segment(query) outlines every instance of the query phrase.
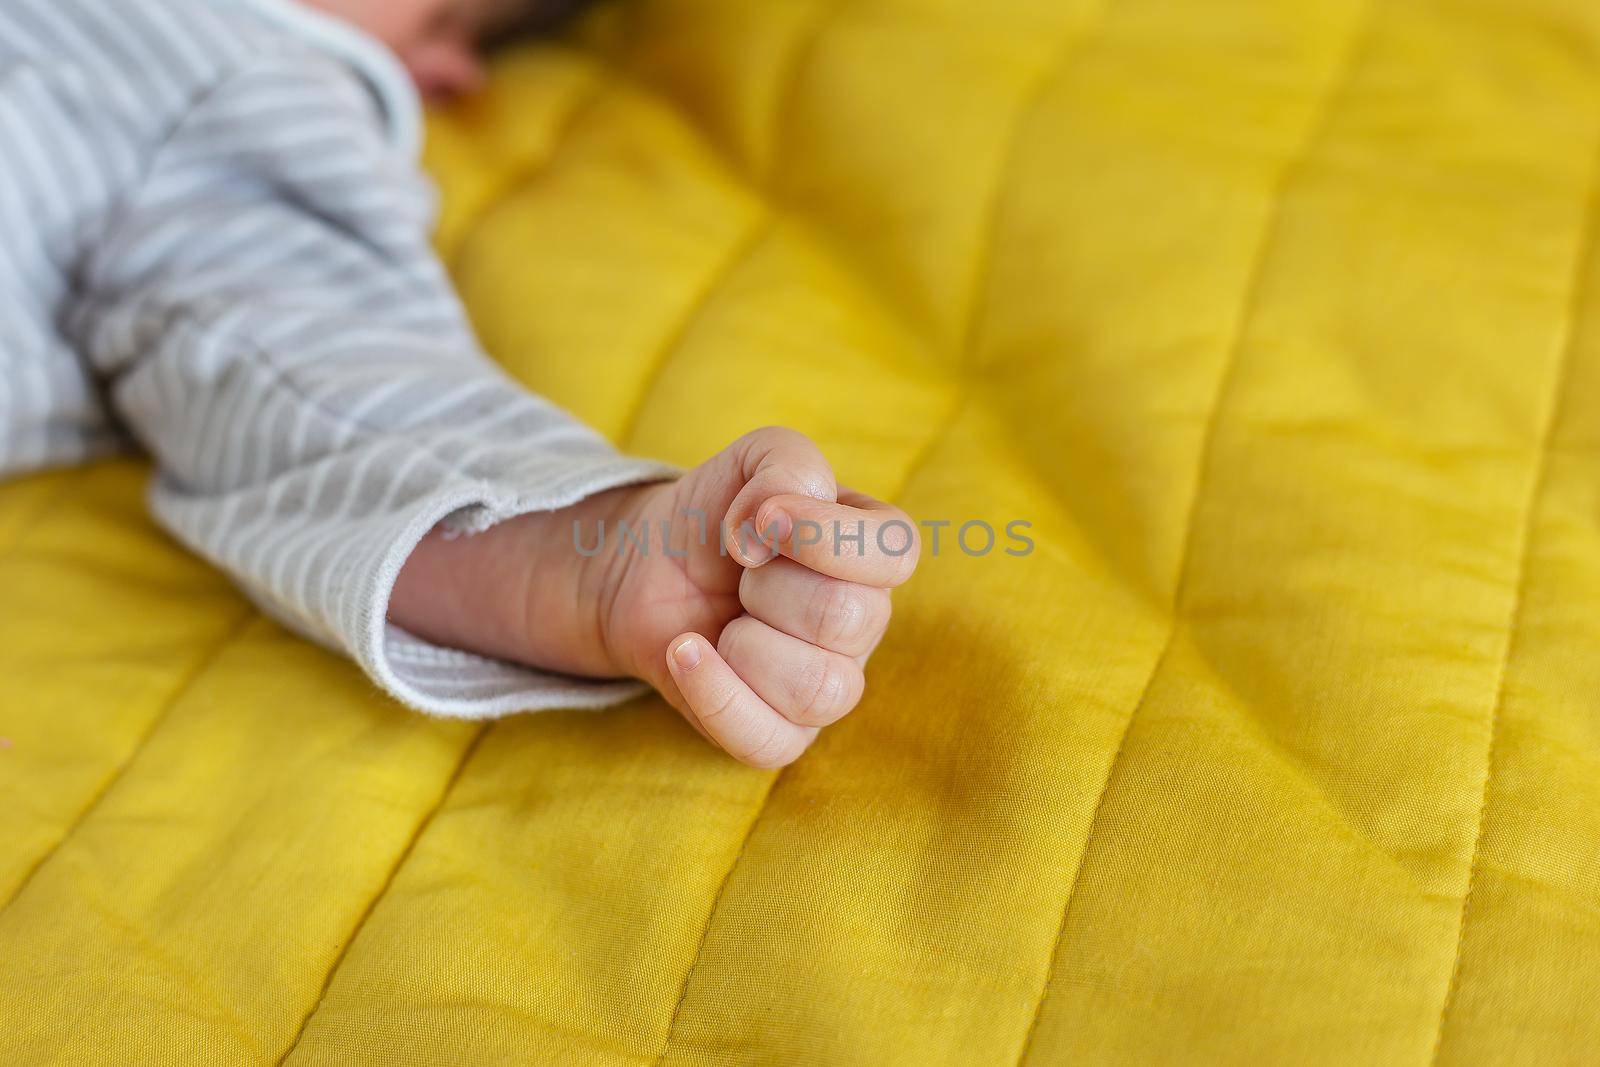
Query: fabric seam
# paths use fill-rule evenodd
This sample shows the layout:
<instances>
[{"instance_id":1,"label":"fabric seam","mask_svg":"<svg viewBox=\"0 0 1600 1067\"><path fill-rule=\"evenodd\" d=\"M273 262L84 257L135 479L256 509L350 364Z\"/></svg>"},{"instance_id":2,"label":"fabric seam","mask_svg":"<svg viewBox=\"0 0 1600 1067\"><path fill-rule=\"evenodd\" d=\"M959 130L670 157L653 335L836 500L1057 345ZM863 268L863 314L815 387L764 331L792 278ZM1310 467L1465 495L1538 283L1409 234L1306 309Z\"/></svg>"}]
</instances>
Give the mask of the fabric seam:
<instances>
[{"instance_id":1,"label":"fabric seam","mask_svg":"<svg viewBox=\"0 0 1600 1067\"><path fill-rule=\"evenodd\" d=\"M1510 627L1490 715L1482 789L1455 941L1452 963L1429 1060L1432 1065L1439 1063L1449 1018L1459 992L1467 929L1481 865L1481 849L1488 813L1503 714L1512 663L1520 646L1527 602L1528 578L1536 535L1539 507L1548 483L1553 447L1561 422L1567 388L1573 372L1588 284L1594 274L1600 234L1600 154L1591 166L1590 186L1586 199L1584 227L1573 274L1559 359L1534 474L1521 528L1518 574L1509 620Z\"/></svg>"},{"instance_id":2,"label":"fabric seam","mask_svg":"<svg viewBox=\"0 0 1600 1067\"><path fill-rule=\"evenodd\" d=\"M1022 1067L1030 1058L1055 975L1070 916L1088 864L1090 848L1137 719L1175 646L1180 632L1184 592L1188 584L1195 533L1222 414L1247 343L1257 294L1269 263L1288 192L1309 156L1324 136L1339 101L1353 80L1359 59L1376 24L1376 0L1365 0L1354 19L1346 46L1300 142L1281 169L1271 191L1268 212L1243 291L1240 310L1219 379L1198 456L1198 472L1187 518L1181 558L1174 586L1171 618L1166 638L1118 739L1095 803L1046 966L1043 986L1023 1039L1016 1066Z\"/></svg>"},{"instance_id":3,"label":"fabric seam","mask_svg":"<svg viewBox=\"0 0 1600 1067\"><path fill-rule=\"evenodd\" d=\"M4 912L20 898L37 875L93 815L100 805L127 773L177 705L258 617L259 613L253 607L246 607L218 641L193 665L185 671L176 687L151 718L128 754L104 780L55 841L29 868L7 900L0 904L0 912Z\"/></svg>"}]
</instances>

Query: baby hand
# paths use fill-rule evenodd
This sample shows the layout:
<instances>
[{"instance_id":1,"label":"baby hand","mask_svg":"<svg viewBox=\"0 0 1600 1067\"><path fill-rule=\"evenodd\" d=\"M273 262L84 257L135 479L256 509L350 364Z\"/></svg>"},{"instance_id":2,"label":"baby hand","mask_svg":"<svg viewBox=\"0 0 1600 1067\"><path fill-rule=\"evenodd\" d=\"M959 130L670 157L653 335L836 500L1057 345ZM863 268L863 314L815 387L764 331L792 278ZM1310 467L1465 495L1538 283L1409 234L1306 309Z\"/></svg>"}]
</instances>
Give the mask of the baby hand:
<instances>
[{"instance_id":1,"label":"baby hand","mask_svg":"<svg viewBox=\"0 0 1600 1067\"><path fill-rule=\"evenodd\" d=\"M606 599L599 626L611 660L623 671L651 682L703 736L746 764L767 769L786 765L802 755L820 730L853 710L864 692L863 666L883 635L890 618L890 589L908 580L916 566L920 546L915 524L893 506L837 486L832 470L813 442L793 430L770 428L750 433L677 481L630 490L617 515L635 533L649 531L645 549L618 537L621 527L608 529Z\"/></svg>"}]
</instances>

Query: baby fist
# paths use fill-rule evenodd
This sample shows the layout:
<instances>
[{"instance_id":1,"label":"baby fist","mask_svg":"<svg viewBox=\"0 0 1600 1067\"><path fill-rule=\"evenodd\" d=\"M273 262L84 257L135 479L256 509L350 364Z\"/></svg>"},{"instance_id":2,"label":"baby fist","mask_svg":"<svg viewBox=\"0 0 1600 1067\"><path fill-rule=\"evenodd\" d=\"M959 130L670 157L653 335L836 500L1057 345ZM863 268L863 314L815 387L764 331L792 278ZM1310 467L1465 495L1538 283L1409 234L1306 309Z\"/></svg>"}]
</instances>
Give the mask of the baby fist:
<instances>
[{"instance_id":1,"label":"baby fist","mask_svg":"<svg viewBox=\"0 0 1600 1067\"><path fill-rule=\"evenodd\" d=\"M837 486L832 470L813 442L793 430L770 428L750 433L676 483L661 486L642 518L663 523L675 550L656 559L635 559L629 568L631 593L618 599L656 619L650 630L668 637L656 671L640 670L706 739L752 767L775 768L797 760L822 729L848 714L864 695L864 664L881 639L890 620L890 589L907 581L915 569L920 546L916 526L896 507ZM717 538L707 537L704 520L697 539L689 515L720 520Z\"/></svg>"}]
</instances>

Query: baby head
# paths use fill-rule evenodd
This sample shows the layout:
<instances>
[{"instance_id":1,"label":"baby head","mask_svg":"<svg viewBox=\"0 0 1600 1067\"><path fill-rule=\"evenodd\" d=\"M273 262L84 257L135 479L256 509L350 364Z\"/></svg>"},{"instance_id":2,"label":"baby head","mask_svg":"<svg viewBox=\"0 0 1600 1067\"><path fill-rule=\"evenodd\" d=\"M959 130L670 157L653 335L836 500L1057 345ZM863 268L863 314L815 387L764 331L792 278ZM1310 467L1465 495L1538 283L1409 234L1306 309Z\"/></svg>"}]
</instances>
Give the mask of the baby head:
<instances>
[{"instance_id":1,"label":"baby head","mask_svg":"<svg viewBox=\"0 0 1600 1067\"><path fill-rule=\"evenodd\" d=\"M483 81L482 49L492 40L520 26L552 23L578 7L582 0L304 0L310 5L361 28L390 47L405 65L425 97L439 100L471 90Z\"/></svg>"}]
</instances>

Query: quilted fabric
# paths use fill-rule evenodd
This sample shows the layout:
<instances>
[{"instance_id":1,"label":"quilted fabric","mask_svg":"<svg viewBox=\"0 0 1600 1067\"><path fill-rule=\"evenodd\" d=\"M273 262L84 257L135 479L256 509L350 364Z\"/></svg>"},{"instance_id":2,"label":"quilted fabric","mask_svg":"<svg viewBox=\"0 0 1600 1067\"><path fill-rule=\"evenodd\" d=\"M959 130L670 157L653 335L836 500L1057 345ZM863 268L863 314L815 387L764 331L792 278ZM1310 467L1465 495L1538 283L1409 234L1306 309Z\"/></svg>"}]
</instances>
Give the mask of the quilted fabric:
<instances>
[{"instance_id":1,"label":"quilted fabric","mask_svg":"<svg viewBox=\"0 0 1600 1067\"><path fill-rule=\"evenodd\" d=\"M818 437L847 480L946 527L871 667L867 702L792 769L763 775L714 755L656 699L604 713L552 713L483 726L422 720L383 701L350 667L267 623L143 518L136 462L43 476L0 488L0 1061L77 1062L548 1064L1585 1063L1600 1055L1600 249L1600 8L1561 0L637 0L599 10L573 41L508 55L485 98L436 122L431 151L447 206L440 240L490 348L524 379L639 452L692 464L755 424L786 422ZM953 535L968 520L1031 522L1032 555L966 555Z\"/></svg>"}]
</instances>

